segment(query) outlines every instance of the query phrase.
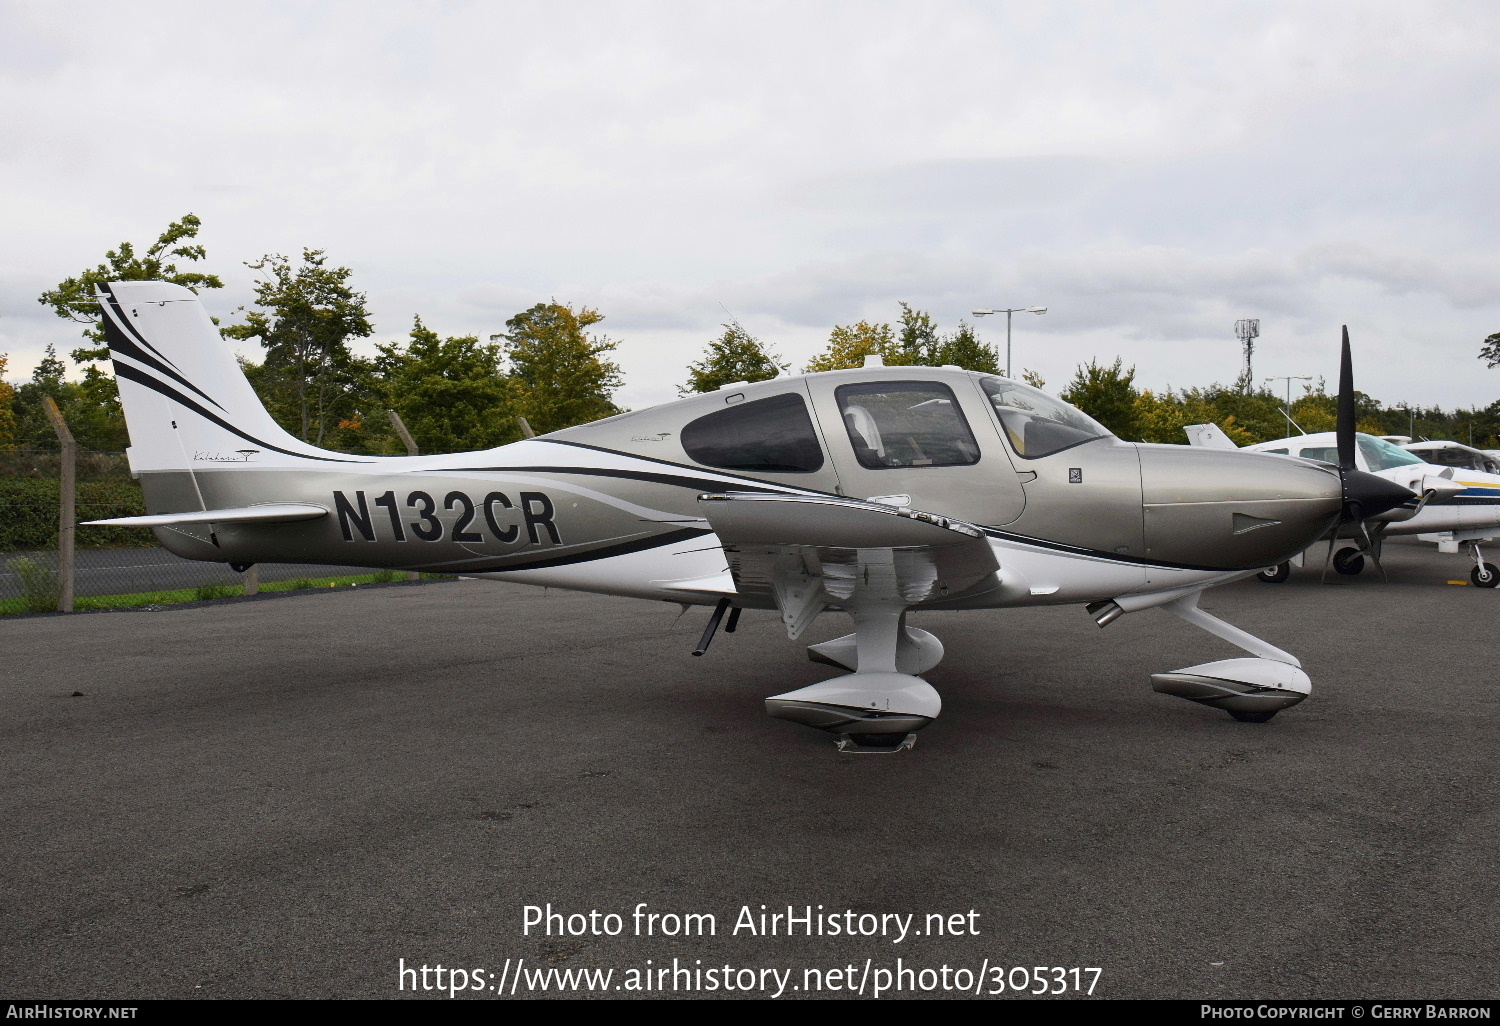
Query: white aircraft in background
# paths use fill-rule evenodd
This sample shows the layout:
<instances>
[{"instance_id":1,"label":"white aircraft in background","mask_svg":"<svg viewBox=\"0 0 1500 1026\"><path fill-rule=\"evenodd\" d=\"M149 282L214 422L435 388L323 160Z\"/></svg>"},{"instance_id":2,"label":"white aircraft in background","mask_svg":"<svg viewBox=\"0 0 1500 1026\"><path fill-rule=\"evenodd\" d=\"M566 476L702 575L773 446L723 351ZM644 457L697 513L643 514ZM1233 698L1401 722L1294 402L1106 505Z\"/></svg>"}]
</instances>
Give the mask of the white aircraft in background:
<instances>
[{"instance_id":1,"label":"white aircraft in background","mask_svg":"<svg viewBox=\"0 0 1500 1026\"><path fill-rule=\"evenodd\" d=\"M1359 433L1355 435L1355 467L1411 489L1420 498L1359 521L1334 526L1324 537L1329 545L1328 563L1341 575L1357 575L1363 570L1367 554L1378 567L1382 545L1387 536L1416 535L1420 540L1438 543L1440 551L1455 555L1463 544L1474 563L1469 579L1478 587L1492 588L1500 584L1500 569L1484 559L1479 545L1500 536L1500 474L1426 461L1423 455L1449 449L1410 451L1380 437ZM1336 432L1319 432L1259 443L1241 449L1215 424L1202 424L1185 427L1191 445L1293 457L1337 464L1339 460ZM1271 584L1287 580L1291 565L1302 565L1303 556L1263 571L1258 577ZM1459 443L1424 443L1428 446L1454 446ZM1338 548L1338 541L1348 539L1355 544Z\"/></svg>"},{"instance_id":2,"label":"white aircraft in background","mask_svg":"<svg viewBox=\"0 0 1500 1026\"><path fill-rule=\"evenodd\" d=\"M1408 440L1398 445L1427 463L1438 466L1456 468L1463 471L1476 471L1500 476L1500 456L1454 441L1426 441L1412 442Z\"/></svg>"}]
</instances>

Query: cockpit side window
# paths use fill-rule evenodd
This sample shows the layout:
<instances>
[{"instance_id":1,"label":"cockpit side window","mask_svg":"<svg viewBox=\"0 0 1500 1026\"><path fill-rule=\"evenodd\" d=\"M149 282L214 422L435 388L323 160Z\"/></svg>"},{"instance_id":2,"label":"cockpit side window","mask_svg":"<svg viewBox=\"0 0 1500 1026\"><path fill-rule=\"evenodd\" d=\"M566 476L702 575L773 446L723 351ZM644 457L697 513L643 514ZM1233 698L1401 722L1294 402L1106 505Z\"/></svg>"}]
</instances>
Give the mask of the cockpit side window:
<instances>
[{"instance_id":1,"label":"cockpit side window","mask_svg":"<svg viewBox=\"0 0 1500 1026\"><path fill-rule=\"evenodd\" d=\"M1030 459L1049 455L1093 439L1111 436L1109 431L1076 408L1037 389L1003 378L987 377L980 380L981 387L990 400L1009 440L1019 456Z\"/></svg>"},{"instance_id":2,"label":"cockpit side window","mask_svg":"<svg viewBox=\"0 0 1500 1026\"><path fill-rule=\"evenodd\" d=\"M723 469L754 473L813 473L824 467L824 455L804 398L797 393L786 393L764 399L747 402L708 414L689 423L682 430L680 438L687 455L700 464Z\"/></svg>"},{"instance_id":3,"label":"cockpit side window","mask_svg":"<svg viewBox=\"0 0 1500 1026\"><path fill-rule=\"evenodd\" d=\"M980 459L979 447L951 389L942 383L925 381L880 381L840 386L835 392L841 418L859 464L870 469L909 467L972 465Z\"/></svg>"}]
</instances>

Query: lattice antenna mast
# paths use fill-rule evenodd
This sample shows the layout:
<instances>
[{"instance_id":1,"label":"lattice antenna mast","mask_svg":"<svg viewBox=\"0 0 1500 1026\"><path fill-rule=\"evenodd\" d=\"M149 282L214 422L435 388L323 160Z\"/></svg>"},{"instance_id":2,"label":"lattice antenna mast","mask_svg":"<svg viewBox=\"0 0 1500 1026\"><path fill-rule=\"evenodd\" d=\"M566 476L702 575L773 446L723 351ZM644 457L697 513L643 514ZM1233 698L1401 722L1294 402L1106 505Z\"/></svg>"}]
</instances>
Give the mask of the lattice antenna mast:
<instances>
[{"instance_id":1,"label":"lattice antenna mast","mask_svg":"<svg viewBox=\"0 0 1500 1026\"><path fill-rule=\"evenodd\" d=\"M1243 380L1247 383L1246 388L1250 388L1249 383L1253 381L1252 360L1254 341L1259 336L1259 318L1248 318L1235 321L1235 332L1243 347L1244 357Z\"/></svg>"}]
</instances>

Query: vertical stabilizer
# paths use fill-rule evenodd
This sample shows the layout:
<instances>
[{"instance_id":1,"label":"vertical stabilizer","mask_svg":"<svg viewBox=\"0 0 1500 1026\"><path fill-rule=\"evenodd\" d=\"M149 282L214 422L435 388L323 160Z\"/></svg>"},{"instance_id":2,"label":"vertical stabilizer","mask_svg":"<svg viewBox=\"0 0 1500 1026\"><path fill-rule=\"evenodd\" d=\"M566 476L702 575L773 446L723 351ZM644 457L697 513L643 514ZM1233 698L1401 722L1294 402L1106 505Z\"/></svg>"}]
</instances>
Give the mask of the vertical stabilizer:
<instances>
[{"instance_id":1,"label":"vertical stabilizer","mask_svg":"<svg viewBox=\"0 0 1500 1026\"><path fill-rule=\"evenodd\" d=\"M1184 430L1188 437L1190 445L1200 447L1238 450L1239 446L1216 424L1212 423L1185 425Z\"/></svg>"},{"instance_id":2,"label":"vertical stabilizer","mask_svg":"<svg viewBox=\"0 0 1500 1026\"><path fill-rule=\"evenodd\" d=\"M249 466L309 466L374 462L369 458L346 456L317 448L285 432L267 412L241 370L229 345L225 342L196 295L183 286L157 281L121 281L102 285L98 294L108 343L131 440L130 461L135 473Z\"/></svg>"}]
</instances>

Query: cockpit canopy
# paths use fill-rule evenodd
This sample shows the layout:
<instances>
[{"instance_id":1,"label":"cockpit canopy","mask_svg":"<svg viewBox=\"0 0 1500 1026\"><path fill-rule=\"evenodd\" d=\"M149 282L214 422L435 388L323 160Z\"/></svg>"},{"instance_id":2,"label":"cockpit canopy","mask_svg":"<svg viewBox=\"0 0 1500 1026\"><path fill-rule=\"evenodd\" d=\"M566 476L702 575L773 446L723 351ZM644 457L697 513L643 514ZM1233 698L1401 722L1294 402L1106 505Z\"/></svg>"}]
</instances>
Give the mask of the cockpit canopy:
<instances>
[{"instance_id":1,"label":"cockpit canopy","mask_svg":"<svg viewBox=\"0 0 1500 1026\"><path fill-rule=\"evenodd\" d=\"M1035 388L999 377L985 377L980 380L980 385L996 411L1008 437L1017 454L1025 458L1043 457L1097 438L1110 437L1112 433L1076 408Z\"/></svg>"}]
</instances>

